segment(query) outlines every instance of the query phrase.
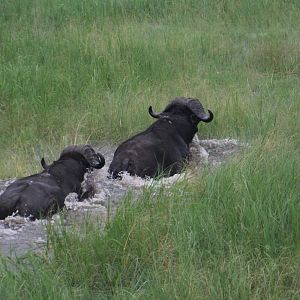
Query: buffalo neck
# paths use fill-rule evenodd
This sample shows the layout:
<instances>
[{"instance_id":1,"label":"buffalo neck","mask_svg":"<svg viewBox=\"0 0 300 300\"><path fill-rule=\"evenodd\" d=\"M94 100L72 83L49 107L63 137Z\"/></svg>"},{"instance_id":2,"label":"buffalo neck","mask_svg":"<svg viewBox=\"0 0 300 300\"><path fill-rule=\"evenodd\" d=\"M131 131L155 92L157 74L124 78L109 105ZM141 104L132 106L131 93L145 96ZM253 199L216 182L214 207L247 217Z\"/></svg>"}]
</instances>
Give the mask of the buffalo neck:
<instances>
[{"instance_id":1,"label":"buffalo neck","mask_svg":"<svg viewBox=\"0 0 300 300\"><path fill-rule=\"evenodd\" d=\"M195 134L197 133L198 129L196 125L191 122L186 118L182 117L176 117L165 118L161 118L151 125L149 129L157 132L160 133L164 132L165 133L169 136L173 136L174 135L179 136L183 139L186 144L190 144Z\"/></svg>"}]
</instances>

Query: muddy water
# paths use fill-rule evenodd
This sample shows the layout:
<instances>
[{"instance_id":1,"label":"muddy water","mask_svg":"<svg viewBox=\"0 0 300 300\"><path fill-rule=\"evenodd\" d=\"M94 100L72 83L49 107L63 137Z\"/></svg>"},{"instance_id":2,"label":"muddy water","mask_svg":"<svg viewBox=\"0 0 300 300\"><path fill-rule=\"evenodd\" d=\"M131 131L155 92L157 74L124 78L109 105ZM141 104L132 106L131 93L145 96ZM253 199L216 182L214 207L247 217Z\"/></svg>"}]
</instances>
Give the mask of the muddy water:
<instances>
[{"instance_id":1,"label":"muddy water","mask_svg":"<svg viewBox=\"0 0 300 300\"><path fill-rule=\"evenodd\" d=\"M108 167L112 159L115 147L105 146L98 149L106 158L106 165L100 170L96 170L86 175L83 185L85 189L93 190L95 196L91 199L86 200L78 203L76 194L72 194L68 195L65 202L66 206L66 226L73 224L80 224L86 216L91 218L100 219L104 225L108 217L110 217L119 205L122 198L129 190L135 195L140 194L145 186L149 185L153 185L153 181L130 176L125 174L122 180L111 180L107 178L108 172ZM0 255L15 256L19 256L24 254L29 251L33 251L37 252L43 250L47 242L46 226L48 222L57 223L60 219L60 215L56 213L51 220L39 220L33 221L17 216L12 216L8 217L4 220L0 220ZM196 137L193 142L190 149L191 157L191 164L187 171L192 170L196 165L198 170L200 165L206 164L212 166L217 166L242 149L243 145L237 141L232 139L214 140L200 140ZM162 184L168 186L185 177L186 174L175 174L174 176L161 179L155 183L156 187ZM5 189L13 180L7 181L0 181L0 195Z\"/></svg>"}]
</instances>

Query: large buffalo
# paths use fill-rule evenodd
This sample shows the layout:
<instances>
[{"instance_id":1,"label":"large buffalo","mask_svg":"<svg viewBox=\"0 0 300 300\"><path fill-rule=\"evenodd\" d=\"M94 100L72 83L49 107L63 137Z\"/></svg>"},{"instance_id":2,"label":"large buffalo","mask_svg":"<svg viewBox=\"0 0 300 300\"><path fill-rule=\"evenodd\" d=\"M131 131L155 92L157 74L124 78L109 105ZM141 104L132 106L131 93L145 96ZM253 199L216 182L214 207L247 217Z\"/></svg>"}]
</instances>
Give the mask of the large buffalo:
<instances>
[{"instance_id":1,"label":"large buffalo","mask_svg":"<svg viewBox=\"0 0 300 300\"><path fill-rule=\"evenodd\" d=\"M131 175L137 175L141 177L154 177L160 174L167 175L172 175L181 171L188 157L189 151L189 145L198 130L197 126L200 121L209 122L213 121L213 114L209 109L207 114L204 110L202 105L198 99L193 98L177 97L160 113L153 112L152 107L149 107L149 114L154 118L159 119L147 129L124 142L116 149L112 162L110 165L109 170L112 178L121 178L121 173L126 171Z\"/></svg>"},{"instance_id":2,"label":"large buffalo","mask_svg":"<svg viewBox=\"0 0 300 300\"><path fill-rule=\"evenodd\" d=\"M27 217L38 218L46 217L50 216L64 206L65 197L72 192L78 193L80 199L82 195L81 184L88 169L93 168L101 169L105 163L104 157L100 154L95 152L93 148L89 145L82 145L78 146L74 145L68 147L63 150L58 160L47 166L43 158L41 162L44 169L43 172L19 179L11 184L0 197L0 220L14 213Z\"/></svg>"}]
</instances>

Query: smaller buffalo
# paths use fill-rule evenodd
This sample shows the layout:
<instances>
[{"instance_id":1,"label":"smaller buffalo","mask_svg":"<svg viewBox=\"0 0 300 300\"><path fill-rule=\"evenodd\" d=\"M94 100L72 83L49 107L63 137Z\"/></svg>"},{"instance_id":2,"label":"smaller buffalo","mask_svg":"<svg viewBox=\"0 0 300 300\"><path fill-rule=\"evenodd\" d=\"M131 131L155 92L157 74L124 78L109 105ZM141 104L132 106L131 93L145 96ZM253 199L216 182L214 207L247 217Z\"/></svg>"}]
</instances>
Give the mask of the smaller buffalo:
<instances>
[{"instance_id":1,"label":"smaller buffalo","mask_svg":"<svg viewBox=\"0 0 300 300\"><path fill-rule=\"evenodd\" d=\"M113 159L109 167L109 173L112 178L121 178L121 172L127 172L131 175L136 175L142 177L154 177L160 174L171 176L181 171L188 158L189 152L189 145L198 130L197 126L200 121L209 122L213 121L213 113L209 110L206 114L203 107L198 99L193 98L177 97L160 113L153 112L152 107L149 107L149 113L152 117L158 119L149 128L124 142L116 149Z\"/></svg>"},{"instance_id":2,"label":"smaller buffalo","mask_svg":"<svg viewBox=\"0 0 300 300\"><path fill-rule=\"evenodd\" d=\"M9 185L5 191L0 197L0 220L14 213L26 217L30 217L33 219L46 217L50 216L63 207L65 198L68 194L73 192L78 193L80 200L84 196L82 192L81 186L85 173L91 168L101 169L105 163L104 157L100 154L95 152L93 148L89 145L72 145L63 150L58 160L49 165L46 164L44 158L40 161L45 171L30 176L19 179Z\"/></svg>"}]
</instances>

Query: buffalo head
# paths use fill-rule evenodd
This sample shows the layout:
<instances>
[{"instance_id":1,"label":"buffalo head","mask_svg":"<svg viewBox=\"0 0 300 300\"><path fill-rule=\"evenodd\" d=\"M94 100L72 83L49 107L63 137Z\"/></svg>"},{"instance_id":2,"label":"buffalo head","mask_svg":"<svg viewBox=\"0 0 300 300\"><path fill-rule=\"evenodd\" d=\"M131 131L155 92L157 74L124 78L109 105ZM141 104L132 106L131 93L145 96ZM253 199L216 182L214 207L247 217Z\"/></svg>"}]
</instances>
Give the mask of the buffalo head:
<instances>
[{"instance_id":1,"label":"buffalo head","mask_svg":"<svg viewBox=\"0 0 300 300\"><path fill-rule=\"evenodd\" d=\"M208 108L208 113L205 113L204 109L202 105L199 100L195 98L177 97L160 113L153 112L151 105L149 108L149 114L154 118L172 118L172 116L177 116L188 115L193 123L197 124L201 121L206 122L211 122L213 119L213 113Z\"/></svg>"},{"instance_id":2,"label":"buffalo head","mask_svg":"<svg viewBox=\"0 0 300 300\"><path fill-rule=\"evenodd\" d=\"M61 152L61 154L58 160L68 157L80 158L83 159L84 163L87 168L89 168L89 167L98 169L102 168L105 164L105 158L100 153L96 153L93 148L89 145L72 145L67 147ZM46 163L44 158L41 159L41 165L46 171L49 167Z\"/></svg>"},{"instance_id":3,"label":"buffalo head","mask_svg":"<svg viewBox=\"0 0 300 300\"><path fill-rule=\"evenodd\" d=\"M80 155L84 158L87 167L91 167L94 168L99 169L103 167L105 163L105 159L100 153L96 153L93 148L89 145L71 145L63 150L61 154L59 159L60 159L66 156L70 156L79 154Z\"/></svg>"}]
</instances>

